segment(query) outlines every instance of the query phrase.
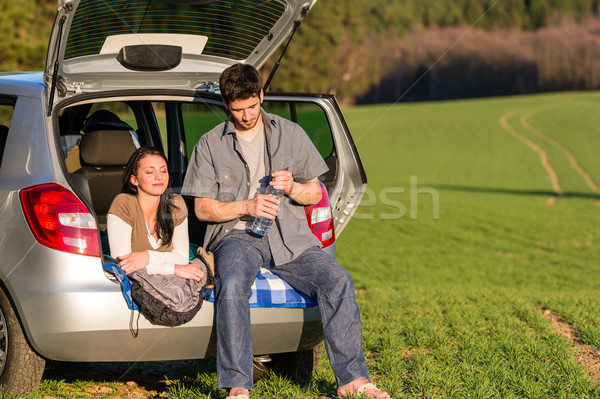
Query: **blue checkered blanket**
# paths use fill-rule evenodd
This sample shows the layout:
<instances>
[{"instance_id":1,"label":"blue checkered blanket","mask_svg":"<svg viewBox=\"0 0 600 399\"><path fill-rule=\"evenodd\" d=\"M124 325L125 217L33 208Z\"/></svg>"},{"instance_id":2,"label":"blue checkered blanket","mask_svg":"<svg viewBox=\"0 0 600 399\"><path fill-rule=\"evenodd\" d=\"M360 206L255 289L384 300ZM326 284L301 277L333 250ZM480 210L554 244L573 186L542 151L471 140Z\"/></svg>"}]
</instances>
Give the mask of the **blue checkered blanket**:
<instances>
[{"instance_id":1,"label":"blue checkered blanket","mask_svg":"<svg viewBox=\"0 0 600 399\"><path fill-rule=\"evenodd\" d=\"M304 308L316 306L317 304L315 300L297 291L286 282L276 275L265 268L261 268L259 271L252 287L252 294L249 300L251 308L260 307L293 308ZM214 292L209 290L210 294L209 302L214 302Z\"/></svg>"},{"instance_id":2,"label":"blue checkered blanket","mask_svg":"<svg viewBox=\"0 0 600 399\"><path fill-rule=\"evenodd\" d=\"M261 268L252 287L252 294L249 302L251 308L262 307L289 308L306 308L318 305L315 300L297 291L286 282L271 272L267 269ZM131 296L131 285L126 275L120 267L114 263L104 263L103 268L114 275L119 281L121 285L121 290L129 308L137 310L137 305L133 300ZM214 291L207 291L210 295L207 301L214 302Z\"/></svg>"}]
</instances>

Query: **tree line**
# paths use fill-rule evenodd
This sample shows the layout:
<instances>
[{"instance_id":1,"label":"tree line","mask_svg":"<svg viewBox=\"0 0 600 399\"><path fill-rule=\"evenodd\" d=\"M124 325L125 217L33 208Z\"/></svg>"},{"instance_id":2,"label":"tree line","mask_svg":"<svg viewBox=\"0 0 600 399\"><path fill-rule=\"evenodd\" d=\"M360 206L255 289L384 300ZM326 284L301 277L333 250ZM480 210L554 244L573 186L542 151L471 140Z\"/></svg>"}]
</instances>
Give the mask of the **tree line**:
<instances>
[{"instance_id":1,"label":"tree line","mask_svg":"<svg viewBox=\"0 0 600 399\"><path fill-rule=\"evenodd\" d=\"M495 1L471 0L408 0L398 1L382 0L334 2L326 0L317 2L292 43L272 85L272 90L291 91L314 91L333 92L343 104L431 100L529 93L560 90L600 89L600 24L597 17L599 0L503 0Z\"/></svg>"},{"instance_id":2,"label":"tree line","mask_svg":"<svg viewBox=\"0 0 600 399\"><path fill-rule=\"evenodd\" d=\"M600 89L600 23L597 18L600 0L344 0L319 0L296 34L271 85L272 91L301 91L334 93L343 104L424 100L526 93L555 90ZM21 0L17 2L4 1L0 6L0 71L43 69L48 39L57 5L56 0ZM266 78L277 58L277 53L261 71Z\"/></svg>"}]
</instances>

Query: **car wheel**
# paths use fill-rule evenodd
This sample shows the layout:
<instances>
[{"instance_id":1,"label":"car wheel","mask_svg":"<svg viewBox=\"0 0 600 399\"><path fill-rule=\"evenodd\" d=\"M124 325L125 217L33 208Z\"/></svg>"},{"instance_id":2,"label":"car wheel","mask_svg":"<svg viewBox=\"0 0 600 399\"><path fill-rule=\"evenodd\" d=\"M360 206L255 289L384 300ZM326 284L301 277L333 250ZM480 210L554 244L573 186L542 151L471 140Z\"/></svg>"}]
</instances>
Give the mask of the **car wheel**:
<instances>
[{"instance_id":1,"label":"car wheel","mask_svg":"<svg viewBox=\"0 0 600 399\"><path fill-rule=\"evenodd\" d=\"M10 302L2 289L0 289L0 392L13 395L20 394L31 394L36 390L40 382L44 370L45 360L32 350L24 336L22 328Z\"/></svg>"},{"instance_id":2,"label":"car wheel","mask_svg":"<svg viewBox=\"0 0 600 399\"><path fill-rule=\"evenodd\" d=\"M262 364L265 365L272 371L278 374L282 374L299 381L311 378L318 366L324 344L320 343L310 350L285 353L271 355L271 362ZM255 373L257 372L257 368L255 367Z\"/></svg>"}]
</instances>

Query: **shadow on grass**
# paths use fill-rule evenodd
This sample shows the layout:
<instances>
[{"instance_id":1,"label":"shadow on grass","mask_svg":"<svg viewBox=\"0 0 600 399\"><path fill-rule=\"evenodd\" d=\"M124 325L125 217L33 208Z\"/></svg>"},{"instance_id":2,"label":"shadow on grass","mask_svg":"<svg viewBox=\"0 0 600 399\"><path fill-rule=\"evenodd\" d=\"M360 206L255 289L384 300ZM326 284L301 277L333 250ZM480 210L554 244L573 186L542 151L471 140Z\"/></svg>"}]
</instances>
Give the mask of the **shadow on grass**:
<instances>
[{"instance_id":1,"label":"shadow on grass","mask_svg":"<svg viewBox=\"0 0 600 399\"><path fill-rule=\"evenodd\" d=\"M439 184L440 185L430 184L428 185L440 190L459 191L478 193L486 194L487 193L499 194L516 195L539 196L549 196L579 198L600 199L600 195L593 193L572 192L568 192L558 195L554 192L549 190L526 190L486 187L463 186Z\"/></svg>"},{"instance_id":2,"label":"shadow on grass","mask_svg":"<svg viewBox=\"0 0 600 399\"><path fill-rule=\"evenodd\" d=\"M135 383L141 388L147 391L165 392L171 386L175 386L183 382L187 385L196 385L192 381L198 380L198 375L216 373L215 359L205 359L203 360L189 360L162 362L117 362L95 363L47 361L43 379L61 381L68 384L82 381L92 383L126 383L131 381ZM205 394L217 394L217 391L207 387L203 387L202 391L206 390Z\"/></svg>"},{"instance_id":3,"label":"shadow on grass","mask_svg":"<svg viewBox=\"0 0 600 399\"><path fill-rule=\"evenodd\" d=\"M312 387L313 391L325 394L327 398L337 398L337 385L329 379L320 377L314 377L313 379L309 379L297 382L297 383L301 388L305 388Z\"/></svg>"},{"instance_id":4,"label":"shadow on grass","mask_svg":"<svg viewBox=\"0 0 600 399\"><path fill-rule=\"evenodd\" d=\"M104 362L96 363L47 361L43 379L55 381L60 384L70 384L77 385L83 382L85 386L116 383L128 385L134 383L133 387L113 393L120 397L152 398L162 398L166 394L170 393L180 397L200 394L209 397L219 398L223 396L223 392L216 388L216 381L211 381L216 373L216 364L215 359L205 359L203 360L188 360L164 362ZM320 397L336 398L337 385L328 378L317 373L311 378L295 378L285 373L270 372L262 381L266 384L272 384L278 380L284 379L289 384L297 386L303 391L319 392ZM76 396L77 392L71 392L71 388L78 392L77 387L69 387L58 392L67 392ZM96 395L81 391L89 397L98 397ZM52 396L56 392L49 392Z\"/></svg>"},{"instance_id":5,"label":"shadow on grass","mask_svg":"<svg viewBox=\"0 0 600 399\"><path fill-rule=\"evenodd\" d=\"M252 398L274 397L274 392L277 392L277 397L286 398L305 397L306 394L312 397L324 399L337 398L337 386L333 380L328 375L317 372L311 377L295 378L286 373L272 372L263 379L255 382Z\"/></svg>"}]
</instances>

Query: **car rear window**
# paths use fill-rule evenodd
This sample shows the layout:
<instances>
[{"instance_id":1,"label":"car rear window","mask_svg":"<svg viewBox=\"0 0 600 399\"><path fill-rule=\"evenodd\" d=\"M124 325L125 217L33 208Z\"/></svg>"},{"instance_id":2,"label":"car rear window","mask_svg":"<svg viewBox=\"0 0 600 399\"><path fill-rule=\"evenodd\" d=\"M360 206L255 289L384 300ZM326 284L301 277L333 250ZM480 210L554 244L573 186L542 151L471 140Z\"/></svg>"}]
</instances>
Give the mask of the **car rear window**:
<instances>
[{"instance_id":1,"label":"car rear window","mask_svg":"<svg viewBox=\"0 0 600 399\"><path fill-rule=\"evenodd\" d=\"M275 114L298 123L305 131L323 158L330 156L334 150L334 146L332 134L328 120L322 108L316 104L312 103L273 101L265 101L262 106L267 112Z\"/></svg>"},{"instance_id":2,"label":"car rear window","mask_svg":"<svg viewBox=\"0 0 600 399\"><path fill-rule=\"evenodd\" d=\"M209 39L202 54L226 57L239 60L246 59L258 44L267 34L283 13L285 7L281 2L273 0L260 1L250 0L226 1L204 1L192 2L168 0L92 0L81 2L76 11L70 31L65 52L65 59L88 55L99 54L105 40L109 35L130 34L188 34L205 36Z\"/></svg>"},{"instance_id":3,"label":"car rear window","mask_svg":"<svg viewBox=\"0 0 600 399\"><path fill-rule=\"evenodd\" d=\"M205 103L191 103L187 104L181 104L181 112L183 120L187 149L188 160L195 145L201 136L209 131L221 122L225 121L228 117L225 111L221 107Z\"/></svg>"},{"instance_id":4,"label":"car rear window","mask_svg":"<svg viewBox=\"0 0 600 399\"><path fill-rule=\"evenodd\" d=\"M325 158L331 155L334 149L332 134L327 118L322 108L315 104L309 103L265 100L262 105L266 112L276 114L299 124L305 131L321 155ZM187 146L188 160L190 156L194 146L201 136L229 117L224 110L218 106L202 103L195 103L191 104L182 104L181 109Z\"/></svg>"}]
</instances>

